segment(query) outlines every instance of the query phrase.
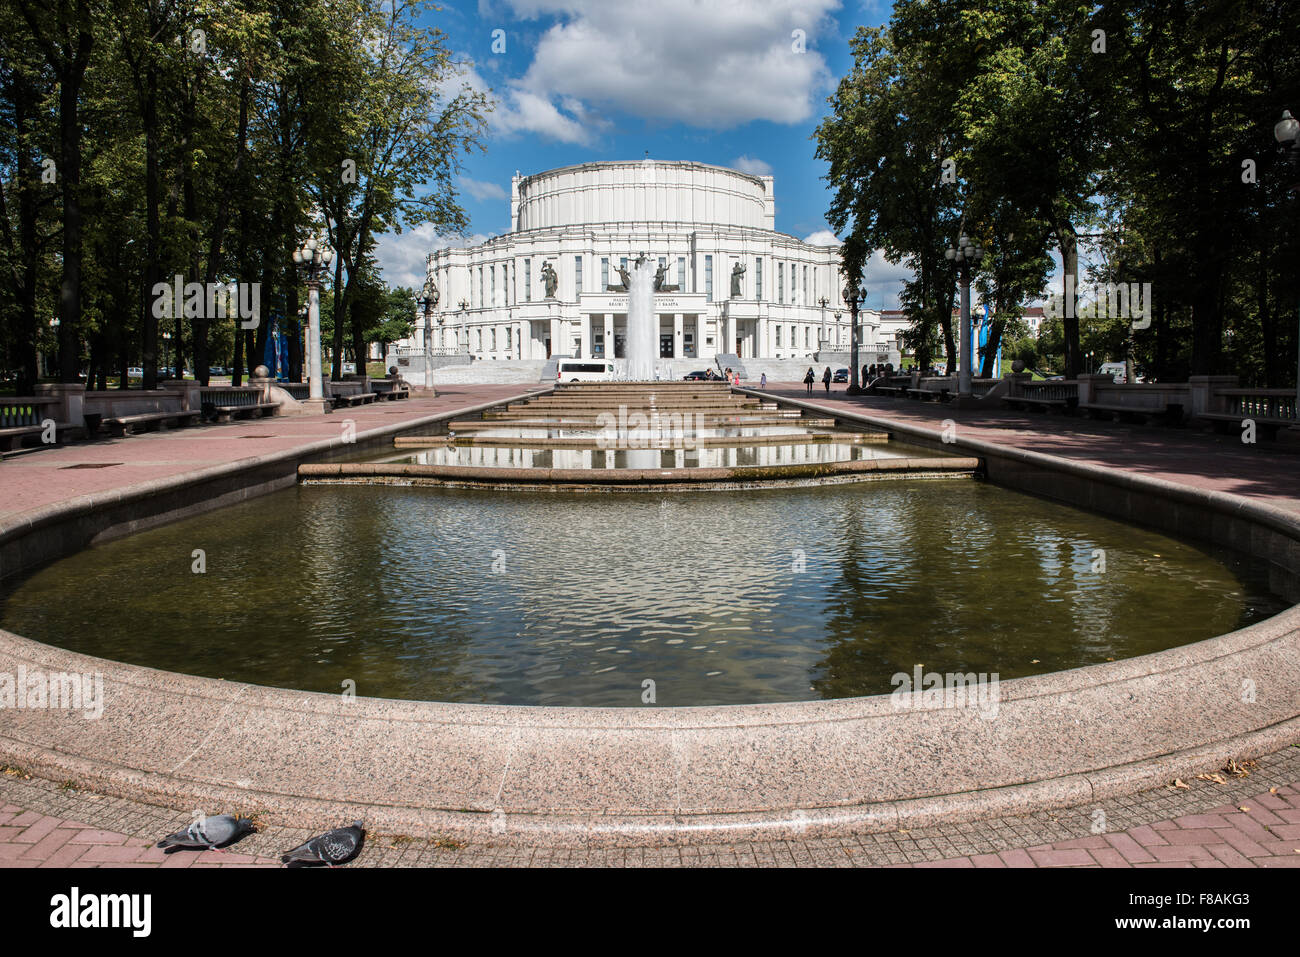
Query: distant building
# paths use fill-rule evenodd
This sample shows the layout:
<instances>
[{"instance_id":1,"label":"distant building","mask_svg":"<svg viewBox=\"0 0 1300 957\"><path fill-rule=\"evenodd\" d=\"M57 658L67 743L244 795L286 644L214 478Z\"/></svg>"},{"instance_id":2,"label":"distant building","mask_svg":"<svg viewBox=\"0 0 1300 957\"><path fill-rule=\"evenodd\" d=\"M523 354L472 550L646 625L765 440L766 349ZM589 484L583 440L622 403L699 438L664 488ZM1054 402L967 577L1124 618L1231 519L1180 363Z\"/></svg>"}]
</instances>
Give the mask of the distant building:
<instances>
[{"instance_id":1,"label":"distant building","mask_svg":"<svg viewBox=\"0 0 1300 957\"><path fill-rule=\"evenodd\" d=\"M511 230L473 247L441 249L427 257L427 274L439 291L430 344L435 354L468 353L476 359L545 359L557 354L583 358L622 358L626 324L627 294L608 288L620 285L619 267L644 252L663 268L662 290L655 295L661 357L711 359L720 354L768 358L806 358L823 349L847 349L850 341L849 311L844 302L838 245L813 245L774 229L775 205L773 178L700 163L649 160L587 163L512 179ZM881 327L880 313L863 310L864 343ZM412 338L396 345L418 355L424 348L422 317ZM547 296L547 278L554 282L554 297Z\"/></svg>"}]
</instances>

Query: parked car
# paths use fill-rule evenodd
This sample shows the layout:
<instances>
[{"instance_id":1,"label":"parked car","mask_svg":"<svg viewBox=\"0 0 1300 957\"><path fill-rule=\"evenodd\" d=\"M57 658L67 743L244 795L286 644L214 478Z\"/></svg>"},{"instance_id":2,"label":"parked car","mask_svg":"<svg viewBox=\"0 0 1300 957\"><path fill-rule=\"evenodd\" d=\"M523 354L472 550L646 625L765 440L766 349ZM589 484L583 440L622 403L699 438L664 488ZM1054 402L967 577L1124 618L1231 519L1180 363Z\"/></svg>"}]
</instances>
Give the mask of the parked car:
<instances>
[{"instance_id":1,"label":"parked car","mask_svg":"<svg viewBox=\"0 0 1300 957\"><path fill-rule=\"evenodd\" d=\"M832 382L835 383L846 383L849 381L850 373L848 368L842 368L837 370L833 373Z\"/></svg>"},{"instance_id":2,"label":"parked car","mask_svg":"<svg viewBox=\"0 0 1300 957\"><path fill-rule=\"evenodd\" d=\"M127 371L128 378L143 378L143 369L140 367L129 367Z\"/></svg>"},{"instance_id":3,"label":"parked car","mask_svg":"<svg viewBox=\"0 0 1300 957\"><path fill-rule=\"evenodd\" d=\"M1124 362L1107 362L1101 364L1098 368L1097 373L1103 375L1111 375L1115 383L1123 384L1126 382L1127 374L1126 366Z\"/></svg>"},{"instance_id":4,"label":"parked car","mask_svg":"<svg viewBox=\"0 0 1300 957\"><path fill-rule=\"evenodd\" d=\"M683 381L706 381L712 379L713 377L708 370L698 370L688 373L683 377Z\"/></svg>"},{"instance_id":5,"label":"parked car","mask_svg":"<svg viewBox=\"0 0 1300 957\"><path fill-rule=\"evenodd\" d=\"M218 366L211 366L209 369L209 376L224 376L228 374L228 372L224 367Z\"/></svg>"}]
</instances>

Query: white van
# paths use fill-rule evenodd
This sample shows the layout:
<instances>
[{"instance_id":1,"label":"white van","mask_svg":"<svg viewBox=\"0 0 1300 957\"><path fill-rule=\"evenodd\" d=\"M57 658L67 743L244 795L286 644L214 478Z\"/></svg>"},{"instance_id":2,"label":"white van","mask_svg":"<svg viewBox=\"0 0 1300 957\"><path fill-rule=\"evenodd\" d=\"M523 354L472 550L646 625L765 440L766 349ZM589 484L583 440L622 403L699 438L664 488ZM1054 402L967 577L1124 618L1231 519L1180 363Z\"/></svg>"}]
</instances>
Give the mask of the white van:
<instances>
[{"instance_id":1,"label":"white van","mask_svg":"<svg viewBox=\"0 0 1300 957\"><path fill-rule=\"evenodd\" d=\"M1105 362L1100 365L1096 373L1102 375L1110 375L1115 383L1124 384L1127 376L1126 365L1124 362Z\"/></svg>"},{"instance_id":2,"label":"white van","mask_svg":"<svg viewBox=\"0 0 1300 957\"><path fill-rule=\"evenodd\" d=\"M612 362L596 360L560 360L557 364L557 382L581 382L610 381L614 379L614 366Z\"/></svg>"}]
</instances>

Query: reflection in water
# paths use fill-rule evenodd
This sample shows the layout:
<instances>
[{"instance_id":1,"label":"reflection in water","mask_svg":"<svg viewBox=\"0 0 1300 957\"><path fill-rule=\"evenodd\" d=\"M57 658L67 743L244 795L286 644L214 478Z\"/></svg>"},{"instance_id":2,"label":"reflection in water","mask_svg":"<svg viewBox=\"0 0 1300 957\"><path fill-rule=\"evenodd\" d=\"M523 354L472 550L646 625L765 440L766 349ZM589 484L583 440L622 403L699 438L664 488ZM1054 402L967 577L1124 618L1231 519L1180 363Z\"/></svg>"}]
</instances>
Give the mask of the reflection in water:
<instances>
[{"instance_id":1,"label":"reflection in water","mask_svg":"<svg viewBox=\"0 0 1300 957\"><path fill-rule=\"evenodd\" d=\"M495 468L626 469L780 466L785 465L903 458L911 455L938 456L894 443L882 445L828 442L781 445L730 446L668 449L601 449L563 448L547 449L481 446L451 446L431 448L393 458L387 461L426 465L455 465Z\"/></svg>"},{"instance_id":2,"label":"reflection in water","mask_svg":"<svg viewBox=\"0 0 1300 957\"><path fill-rule=\"evenodd\" d=\"M50 565L11 589L0 618L3 628L90 654L227 679L329 692L355 680L358 695L520 704L642 706L642 681L653 679L659 706L801 700L890 692L895 672L998 672L1003 680L1154 651L1221 633L1281 610L1283 603L1265 593L1258 570L1223 554L968 479L701 493L568 494L375 487L300 487L99 546ZM206 549L207 573L190 572L194 548ZM1105 573L1094 571L1095 549L1105 549Z\"/></svg>"}]
</instances>

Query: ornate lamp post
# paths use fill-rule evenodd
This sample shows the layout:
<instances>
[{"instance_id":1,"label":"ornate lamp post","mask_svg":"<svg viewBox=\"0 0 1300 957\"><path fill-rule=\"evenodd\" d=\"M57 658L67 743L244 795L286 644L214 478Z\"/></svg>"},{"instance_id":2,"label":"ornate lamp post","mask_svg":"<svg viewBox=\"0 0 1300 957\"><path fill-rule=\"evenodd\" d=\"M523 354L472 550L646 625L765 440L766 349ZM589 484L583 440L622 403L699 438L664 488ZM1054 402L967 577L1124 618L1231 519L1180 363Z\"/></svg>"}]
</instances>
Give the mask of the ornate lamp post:
<instances>
[{"instance_id":1,"label":"ornate lamp post","mask_svg":"<svg viewBox=\"0 0 1300 957\"><path fill-rule=\"evenodd\" d=\"M818 300L821 310L820 318L819 341L818 348L821 349L823 343L827 342L826 315L826 307L830 301L824 296Z\"/></svg>"},{"instance_id":2,"label":"ornate lamp post","mask_svg":"<svg viewBox=\"0 0 1300 957\"><path fill-rule=\"evenodd\" d=\"M322 282L334 257L334 251L326 244L320 243L315 237L311 237L293 253L293 259L305 281L309 291L307 361L308 368L309 396L306 403L322 413L325 409L325 399L323 393L320 332L319 297Z\"/></svg>"},{"instance_id":3,"label":"ornate lamp post","mask_svg":"<svg viewBox=\"0 0 1300 957\"><path fill-rule=\"evenodd\" d=\"M458 339L457 344L458 351L463 348L467 354L469 351L469 342L467 326L467 311L469 307L468 299L462 298L458 304L460 320L459 322L460 328L457 334ZM460 341L463 334L463 343Z\"/></svg>"},{"instance_id":4,"label":"ornate lamp post","mask_svg":"<svg viewBox=\"0 0 1300 957\"><path fill-rule=\"evenodd\" d=\"M1295 119L1289 110L1284 110L1281 119L1274 127L1274 135L1276 140L1283 149L1289 161L1293 164L1300 164L1300 122ZM1297 400L1295 406L1296 419L1300 421L1300 363L1298 363L1297 372ZM1289 187L1292 192L1300 192L1300 177Z\"/></svg>"},{"instance_id":5,"label":"ornate lamp post","mask_svg":"<svg viewBox=\"0 0 1300 957\"><path fill-rule=\"evenodd\" d=\"M439 291L431 279L426 279L421 295L416 301L422 312L424 320L425 387L436 397L433 381L433 372L431 363L432 353L432 311L437 305L439 301Z\"/></svg>"},{"instance_id":6,"label":"ornate lamp post","mask_svg":"<svg viewBox=\"0 0 1300 957\"><path fill-rule=\"evenodd\" d=\"M850 309L851 335L851 354L850 383L846 394L855 395L862 393L859 370L859 354L860 334L858 317L859 313L859 304L866 301L868 292L864 281L860 281L855 289L852 285L845 288L844 298Z\"/></svg>"},{"instance_id":7,"label":"ornate lamp post","mask_svg":"<svg viewBox=\"0 0 1300 957\"><path fill-rule=\"evenodd\" d=\"M958 366L958 395L963 397L971 395L972 363L973 351L971 337L970 294L971 270L972 265L976 267L984 257L984 250L973 242L962 231L956 247L950 247L944 252L947 259L955 261L959 267L959 283L961 291L960 306L960 332Z\"/></svg>"}]
</instances>

